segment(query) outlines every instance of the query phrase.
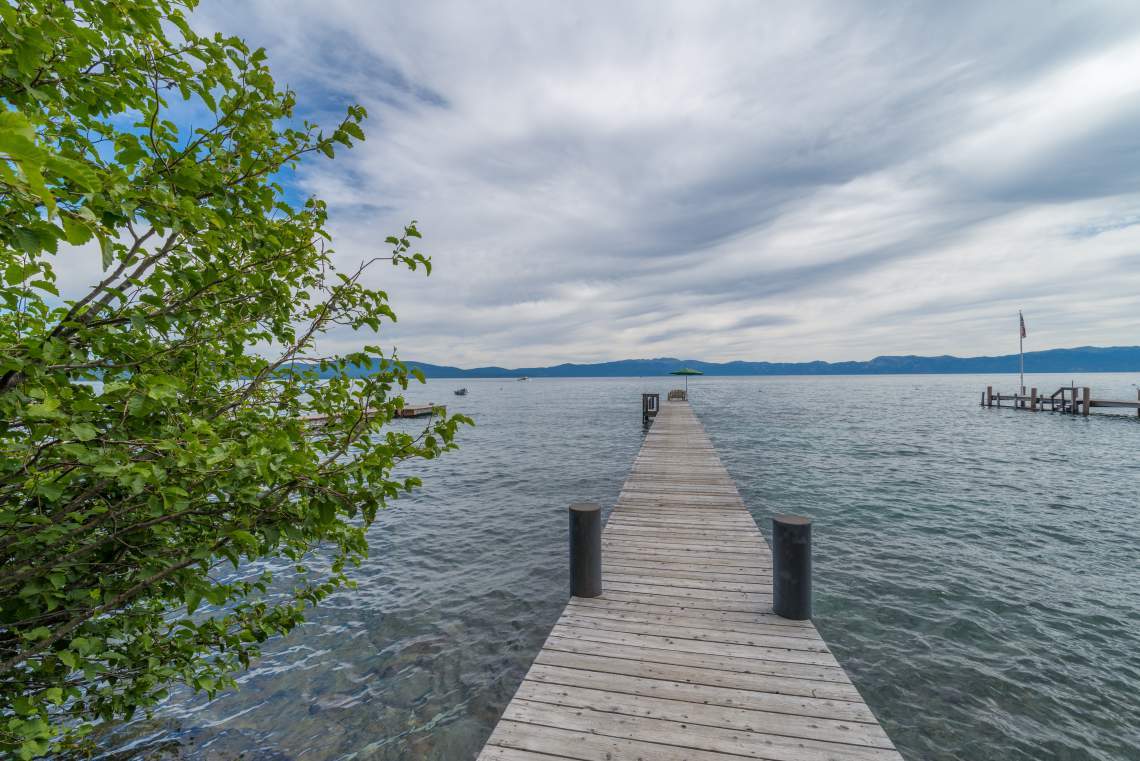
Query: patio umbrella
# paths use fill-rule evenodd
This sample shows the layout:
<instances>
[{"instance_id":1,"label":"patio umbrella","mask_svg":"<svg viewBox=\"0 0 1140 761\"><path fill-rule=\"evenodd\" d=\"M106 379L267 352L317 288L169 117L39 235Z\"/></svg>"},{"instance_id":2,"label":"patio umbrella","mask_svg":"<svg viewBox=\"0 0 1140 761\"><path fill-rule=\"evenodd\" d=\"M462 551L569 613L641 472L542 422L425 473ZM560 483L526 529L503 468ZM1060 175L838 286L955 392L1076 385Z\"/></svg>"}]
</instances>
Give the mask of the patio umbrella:
<instances>
[{"instance_id":1,"label":"patio umbrella","mask_svg":"<svg viewBox=\"0 0 1140 761\"><path fill-rule=\"evenodd\" d=\"M703 375L703 372L692 368L682 368L671 372L668 374L685 376L685 385L686 397L687 395L687 384L688 376L695 375Z\"/></svg>"}]
</instances>

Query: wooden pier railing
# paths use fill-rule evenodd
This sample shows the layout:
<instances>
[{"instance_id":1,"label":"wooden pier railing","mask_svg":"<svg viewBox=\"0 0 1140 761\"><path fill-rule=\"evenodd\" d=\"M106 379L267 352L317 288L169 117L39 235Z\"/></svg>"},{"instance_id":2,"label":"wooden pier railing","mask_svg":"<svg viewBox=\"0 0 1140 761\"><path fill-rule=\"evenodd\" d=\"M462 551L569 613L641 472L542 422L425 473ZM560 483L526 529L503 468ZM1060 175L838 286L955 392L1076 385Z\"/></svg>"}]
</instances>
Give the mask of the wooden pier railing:
<instances>
[{"instance_id":1,"label":"wooden pier railing","mask_svg":"<svg viewBox=\"0 0 1140 761\"><path fill-rule=\"evenodd\" d=\"M479 761L734 761L901 761L900 755L809 619L810 580L810 522L790 516L776 516L777 574L773 577L773 556L687 400L662 403L603 532L597 507L577 502L570 510L572 591L570 600L480 754Z\"/></svg>"}]
</instances>

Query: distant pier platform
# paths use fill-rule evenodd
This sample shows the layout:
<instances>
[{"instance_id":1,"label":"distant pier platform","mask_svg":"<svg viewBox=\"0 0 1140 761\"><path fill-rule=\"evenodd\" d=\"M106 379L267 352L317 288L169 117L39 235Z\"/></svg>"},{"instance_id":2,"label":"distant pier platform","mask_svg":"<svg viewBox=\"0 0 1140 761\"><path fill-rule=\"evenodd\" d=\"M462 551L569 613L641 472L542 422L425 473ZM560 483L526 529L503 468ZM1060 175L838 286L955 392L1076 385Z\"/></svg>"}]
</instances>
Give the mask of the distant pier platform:
<instances>
[{"instance_id":1,"label":"distant pier platform","mask_svg":"<svg viewBox=\"0 0 1140 761\"><path fill-rule=\"evenodd\" d=\"M395 418L413 418L429 416L435 414L446 415L446 406L432 403L416 405L408 405L396 411ZM330 415L311 415L298 418L303 422L310 425L322 425L329 420ZM365 417L375 416L380 410L370 407L363 412Z\"/></svg>"},{"instance_id":2,"label":"distant pier platform","mask_svg":"<svg viewBox=\"0 0 1140 761\"><path fill-rule=\"evenodd\" d=\"M1137 392L1137 400L1114 400L1093 398L1091 388L1072 385L1067 387L1062 386L1047 396L1039 395L1036 387L1031 388L1027 394L1024 388L1020 394L1003 394L994 391L991 385L982 393L981 406L1002 408L1004 401L1008 407L1031 411L1047 411L1066 414L1088 416L1094 408L1134 410L1140 418L1140 388Z\"/></svg>"},{"instance_id":3,"label":"distant pier platform","mask_svg":"<svg viewBox=\"0 0 1140 761\"><path fill-rule=\"evenodd\" d=\"M395 415L401 418L411 418L429 416L435 414L446 415L446 406L430 403L419 405L409 405L402 408Z\"/></svg>"},{"instance_id":4,"label":"distant pier platform","mask_svg":"<svg viewBox=\"0 0 1140 761\"><path fill-rule=\"evenodd\" d=\"M674 394L664 403L643 397L643 413L654 420L603 532L597 505L571 506L571 583L581 596L572 596L482 751L478 761L740 761L751 758L778 761L902 761L900 755L810 620L810 521L787 517L786 528L808 544L786 545L779 535L781 517L776 518L776 585L772 553L684 395ZM807 615L789 618L775 611L801 610L806 601ZM589 548L589 528L597 531L597 548ZM779 582L788 573L802 577Z\"/></svg>"}]
</instances>

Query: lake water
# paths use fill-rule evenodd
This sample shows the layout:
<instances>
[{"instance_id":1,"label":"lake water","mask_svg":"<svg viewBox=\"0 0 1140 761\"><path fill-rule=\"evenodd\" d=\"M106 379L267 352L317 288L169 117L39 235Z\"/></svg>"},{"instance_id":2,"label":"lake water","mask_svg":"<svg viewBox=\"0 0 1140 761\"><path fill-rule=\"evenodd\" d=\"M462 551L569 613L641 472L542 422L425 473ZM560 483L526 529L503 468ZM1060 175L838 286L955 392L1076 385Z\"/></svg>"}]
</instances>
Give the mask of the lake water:
<instances>
[{"instance_id":1,"label":"lake water","mask_svg":"<svg viewBox=\"0 0 1140 761\"><path fill-rule=\"evenodd\" d=\"M701 378L690 381L690 399L764 532L772 513L801 513L814 517L816 624L907 760L1062 759L1140 759L1140 422L1134 415L1079 417L979 408L985 383L1012 391L1017 379L974 376L884 376L880 377ZM473 760L566 601L566 507L583 498L611 507L641 442L640 393L677 386L675 378L432 381L409 394L411 401L442 401L476 419L457 453L415 467L426 487L385 512L371 531L372 556L356 574L360 588L337 595L288 638L271 641L239 690L209 701L177 692L151 720L139 719L106 738L107 758ZM1078 376L1097 396L1134 399L1140 374ZM1070 377L1028 376L1027 382L1049 393ZM471 392L461 399L450 392L462 384Z\"/></svg>"}]
</instances>

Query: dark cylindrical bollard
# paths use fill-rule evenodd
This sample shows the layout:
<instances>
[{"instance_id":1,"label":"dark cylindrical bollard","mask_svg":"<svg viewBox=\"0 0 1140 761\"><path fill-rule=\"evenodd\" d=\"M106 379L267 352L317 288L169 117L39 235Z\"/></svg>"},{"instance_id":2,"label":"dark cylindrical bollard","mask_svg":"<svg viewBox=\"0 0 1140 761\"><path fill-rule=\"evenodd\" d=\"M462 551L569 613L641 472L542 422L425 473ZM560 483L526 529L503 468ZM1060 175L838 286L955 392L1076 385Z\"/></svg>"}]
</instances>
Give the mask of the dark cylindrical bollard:
<instances>
[{"instance_id":1,"label":"dark cylindrical bollard","mask_svg":"<svg viewBox=\"0 0 1140 761\"><path fill-rule=\"evenodd\" d=\"M578 502L571 505L569 509L570 579L571 596L587 598L597 597L602 594L601 508L596 503Z\"/></svg>"},{"instance_id":2,"label":"dark cylindrical bollard","mask_svg":"<svg viewBox=\"0 0 1140 761\"><path fill-rule=\"evenodd\" d=\"M811 553L811 520L805 517L790 515L777 515L772 517L773 533L773 609L778 616L793 620L809 620L812 614Z\"/></svg>"}]
</instances>

